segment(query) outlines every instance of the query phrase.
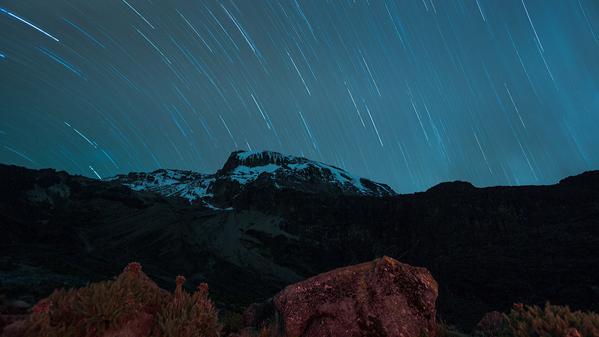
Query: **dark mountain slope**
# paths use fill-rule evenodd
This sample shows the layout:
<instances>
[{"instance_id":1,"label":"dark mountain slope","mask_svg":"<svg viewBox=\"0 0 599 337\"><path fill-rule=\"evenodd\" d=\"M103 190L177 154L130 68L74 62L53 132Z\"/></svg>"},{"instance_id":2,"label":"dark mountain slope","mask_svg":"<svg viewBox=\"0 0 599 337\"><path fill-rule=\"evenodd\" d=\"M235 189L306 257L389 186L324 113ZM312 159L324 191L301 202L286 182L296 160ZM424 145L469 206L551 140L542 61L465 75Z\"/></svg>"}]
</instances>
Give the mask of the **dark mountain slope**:
<instances>
[{"instance_id":1,"label":"dark mountain slope","mask_svg":"<svg viewBox=\"0 0 599 337\"><path fill-rule=\"evenodd\" d=\"M440 284L440 316L468 328L487 311L507 308L514 302L537 303L547 301L599 312L599 172L589 172L565 179L554 186L538 186L477 188L464 182L442 183L423 193L377 197L352 193L311 192L294 184L249 183L218 204L228 207L223 209L175 196L167 197L149 191L134 191L114 181L103 182L49 170L36 171L12 166L0 166L0 283L12 295L27 294L34 296L45 295L55 286L80 284L114 275L129 261L140 261L149 274L167 287L173 282L166 278L178 273L184 273L192 282L208 281L218 301L242 305L268 297L287 284L332 268L364 261L386 254L408 263L428 267Z\"/></svg>"}]
</instances>

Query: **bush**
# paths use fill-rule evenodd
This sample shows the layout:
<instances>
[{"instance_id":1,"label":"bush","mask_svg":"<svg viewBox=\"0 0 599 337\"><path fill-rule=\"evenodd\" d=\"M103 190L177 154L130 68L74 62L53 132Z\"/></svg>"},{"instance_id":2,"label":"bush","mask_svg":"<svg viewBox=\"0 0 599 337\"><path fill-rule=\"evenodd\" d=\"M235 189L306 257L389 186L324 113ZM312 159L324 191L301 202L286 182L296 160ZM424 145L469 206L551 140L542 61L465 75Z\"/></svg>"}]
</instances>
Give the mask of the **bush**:
<instances>
[{"instance_id":1,"label":"bush","mask_svg":"<svg viewBox=\"0 0 599 337\"><path fill-rule=\"evenodd\" d=\"M469 336L460 332L456 326L450 325L447 324L441 320L437 319L437 326L436 337L469 337Z\"/></svg>"},{"instance_id":2,"label":"bush","mask_svg":"<svg viewBox=\"0 0 599 337\"><path fill-rule=\"evenodd\" d=\"M478 325L475 331L475 336L480 337L599 337L599 315L592 312L571 311L568 306L558 306L547 303L543 308L535 305L531 306L520 304L514 304L512 309L508 314L492 313L485 316Z\"/></svg>"},{"instance_id":3,"label":"bush","mask_svg":"<svg viewBox=\"0 0 599 337\"><path fill-rule=\"evenodd\" d=\"M238 332L230 334L229 337L267 337L278 336L278 335L274 333L274 326L272 325L267 325L269 326L264 326L258 330L254 328L244 328Z\"/></svg>"},{"instance_id":4,"label":"bush","mask_svg":"<svg viewBox=\"0 0 599 337\"><path fill-rule=\"evenodd\" d=\"M207 284L203 283L199 285L195 293L191 295L183 290L182 286L185 280L183 276L178 276L176 281L177 287L174 295L171 301L161 309L157 316L157 321L159 328L159 332L155 337L218 337L220 330L217 313L213 304L208 298L208 288Z\"/></svg>"},{"instance_id":5,"label":"bush","mask_svg":"<svg viewBox=\"0 0 599 337\"><path fill-rule=\"evenodd\" d=\"M223 335L228 336L229 334L238 333L244 328L243 318L241 313L232 311L229 311L222 315L221 319L222 331Z\"/></svg>"},{"instance_id":6,"label":"bush","mask_svg":"<svg viewBox=\"0 0 599 337\"><path fill-rule=\"evenodd\" d=\"M116 279L92 284L80 289L70 290L59 290L37 304L23 324L21 336L26 337L46 336L51 337L194 337L218 337L220 332L217 313L213 304L208 298L208 286L202 283L194 294L189 294L183 289L184 277L179 276L176 281L177 287L174 294L162 290L143 273L138 263L130 263Z\"/></svg>"}]
</instances>

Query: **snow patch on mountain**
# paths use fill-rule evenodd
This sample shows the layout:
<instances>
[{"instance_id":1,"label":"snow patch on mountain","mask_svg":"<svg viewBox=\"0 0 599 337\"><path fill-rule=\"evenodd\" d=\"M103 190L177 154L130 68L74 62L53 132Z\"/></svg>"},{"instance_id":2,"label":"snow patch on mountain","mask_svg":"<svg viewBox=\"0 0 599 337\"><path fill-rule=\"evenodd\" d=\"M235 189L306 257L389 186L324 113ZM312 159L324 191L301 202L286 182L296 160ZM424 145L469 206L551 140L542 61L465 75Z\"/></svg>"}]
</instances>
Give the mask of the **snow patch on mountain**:
<instances>
[{"instance_id":1,"label":"snow patch on mountain","mask_svg":"<svg viewBox=\"0 0 599 337\"><path fill-rule=\"evenodd\" d=\"M354 194L380 196L397 194L388 186L381 184L353 175L342 169L334 166L314 161L301 157L285 155L276 152L268 151L257 152L247 151L239 151L231 154L224 166L219 172L224 173L233 173L238 181L246 183L255 179L263 172L272 173L276 183L280 184L279 178L285 178L294 180L298 183L313 184L317 181L321 183L328 184L335 186L344 194ZM249 174L240 179L238 175L239 171ZM362 182L367 182L367 186Z\"/></svg>"},{"instance_id":2,"label":"snow patch on mountain","mask_svg":"<svg viewBox=\"0 0 599 337\"><path fill-rule=\"evenodd\" d=\"M349 173L343 170L336 167L317 162L312 163L292 164L287 165L294 170L301 171L306 170L311 167L314 167L329 174L325 174L331 177L330 183L339 184L343 186L348 184L353 186L361 192L368 194L368 191L360 181L362 178L355 176L350 175Z\"/></svg>"},{"instance_id":3,"label":"snow patch on mountain","mask_svg":"<svg viewBox=\"0 0 599 337\"><path fill-rule=\"evenodd\" d=\"M233 191L232 196L260 180L260 186L270 185L275 188L293 189L310 193L337 193L345 195L386 196L396 194L389 186L371 181L351 174L340 168L301 157L291 156L269 151L258 152L238 151L232 153L222 168L214 174L203 174L190 171L165 169L158 170L150 173L131 173L127 175L120 175L110 179L138 191L151 191L166 196L176 196L186 199L191 203L199 201L209 207L214 208L212 202L215 198L215 190L224 193Z\"/></svg>"},{"instance_id":4,"label":"snow patch on mountain","mask_svg":"<svg viewBox=\"0 0 599 337\"><path fill-rule=\"evenodd\" d=\"M149 173L131 173L127 175L119 175L109 179L113 181L117 181L130 188L136 191L148 191L155 192L167 197L176 196L186 199L190 202L201 199L213 196L208 190L215 179L209 175L202 174L190 171L167 169L162 169Z\"/></svg>"},{"instance_id":5,"label":"snow patch on mountain","mask_svg":"<svg viewBox=\"0 0 599 337\"><path fill-rule=\"evenodd\" d=\"M251 167L243 165L236 167L233 171L229 176L229 178L238 182L241 184L246 184L256 180L262 173L269 173L271 174L277 171L280 167L279 165L271 164L261 166Z\"/></svg>"}]
</instances>

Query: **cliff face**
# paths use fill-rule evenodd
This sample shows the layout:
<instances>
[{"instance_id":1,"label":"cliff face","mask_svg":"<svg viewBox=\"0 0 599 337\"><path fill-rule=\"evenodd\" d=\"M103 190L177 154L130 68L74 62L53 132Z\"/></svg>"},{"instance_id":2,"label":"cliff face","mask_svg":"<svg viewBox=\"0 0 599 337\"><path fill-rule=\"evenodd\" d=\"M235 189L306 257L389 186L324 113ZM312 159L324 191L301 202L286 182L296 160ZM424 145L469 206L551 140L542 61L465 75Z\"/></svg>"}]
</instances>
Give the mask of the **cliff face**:
<instances>
[{"instance_id":1,"label":"cliff face","mask_svg":"<svg viewBox=\"0 0 599 337\"><path fill-rule=\"evenodd\" d=\"M160 286L169 287L171 275L186 274L192 284L209 282L217 302L244 305L270 297L286 285L331 269L387 255L417 266L427 267L439 283L438 314L447 321L470 327L487 311L508 309L513 302L567 304L574 308L599 311L599 172L589 172L565 179L556 185L540 186L477 188L464 182L443 183L425 192L407 195L355 193L343 193L332 188L315 190L296 179L294 184L274 184L270 174L236 188L223 186L217 197L207 202L191 202L185 196L140 188L136 191L124 185L122 180L99 181L50 170L33 170L1 165L0 174L0 288L11 297L29 301L47 295L55 287L81 285L91 280L104 279L118 273L120 267L130 261L140 261ZM226 164L220 175L228 172Z\"/></svg>"}]
</instances>

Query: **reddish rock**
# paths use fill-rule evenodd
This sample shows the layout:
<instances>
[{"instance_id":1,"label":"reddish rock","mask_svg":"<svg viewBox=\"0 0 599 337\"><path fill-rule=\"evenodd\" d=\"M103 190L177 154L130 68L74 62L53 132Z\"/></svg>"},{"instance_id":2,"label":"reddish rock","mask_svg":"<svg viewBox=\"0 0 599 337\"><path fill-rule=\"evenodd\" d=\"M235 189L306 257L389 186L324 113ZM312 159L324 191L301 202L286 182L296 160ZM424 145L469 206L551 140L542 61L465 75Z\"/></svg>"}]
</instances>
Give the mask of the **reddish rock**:
<instances>
[{"instance_id":1,"label":"reddish rock","mask_svg":"<svg viewBox=\"0 0 599 337\"><path fill-rule=\"evenodd\" d=\"M423 336L434 337L436 332L435 315L435 303L438 292L438 285L427 269L415 267L401 263L389 257L383 257L374 261L337 269L289 286L274 297L273 302L276 313L278 335L286 337L356 337L360 336L393 337L419 337Z\"/></svg>"}]
</instances>

